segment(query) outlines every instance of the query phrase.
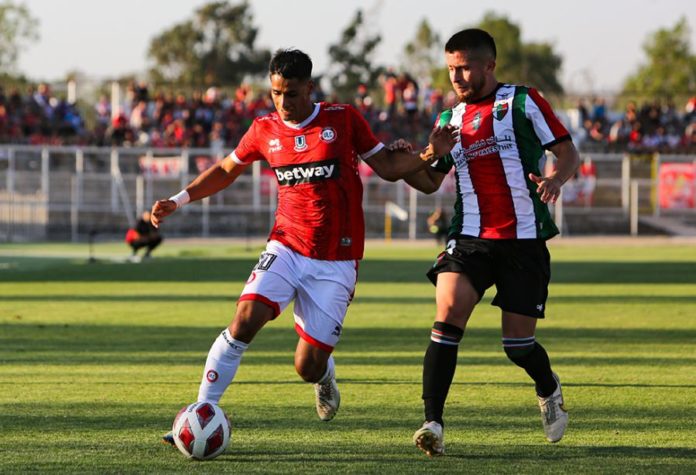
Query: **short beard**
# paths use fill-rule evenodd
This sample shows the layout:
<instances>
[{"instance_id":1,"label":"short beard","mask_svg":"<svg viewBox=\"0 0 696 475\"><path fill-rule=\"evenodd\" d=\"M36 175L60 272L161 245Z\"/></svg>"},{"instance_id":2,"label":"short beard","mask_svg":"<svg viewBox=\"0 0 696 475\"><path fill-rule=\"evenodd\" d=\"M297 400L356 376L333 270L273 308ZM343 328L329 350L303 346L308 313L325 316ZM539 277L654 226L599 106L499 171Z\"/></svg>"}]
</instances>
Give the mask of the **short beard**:
<instances>
[{"instance_id":1,"label":"short beard","mask_svg":"<svg viewBox=\"0 0 696 475\"><path fill-rule=\"evenodd\" d=\"M458 95L459 102L466 102L472 100L477 100L481 99L481 95L485 85L485 79L482 78L480 83L476 84L470 83L469 88L465 93Z\"/></svg>"}]
</instances>

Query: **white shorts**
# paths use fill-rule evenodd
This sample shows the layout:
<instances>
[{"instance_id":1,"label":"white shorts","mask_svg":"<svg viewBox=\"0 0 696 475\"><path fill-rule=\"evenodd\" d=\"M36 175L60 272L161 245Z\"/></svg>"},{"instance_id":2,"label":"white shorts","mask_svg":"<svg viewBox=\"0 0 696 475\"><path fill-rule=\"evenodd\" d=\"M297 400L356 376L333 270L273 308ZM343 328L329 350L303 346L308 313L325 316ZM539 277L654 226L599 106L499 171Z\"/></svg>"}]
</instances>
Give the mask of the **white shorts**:
<instances>
[{"instance_id":1,"label":"white shorts","mask_svg":"<svg viewBox=\"0 0 696 475\"><path fill-rule=\"evenodd\" d=\"M354 260L334 261L313 259L299 254L277 241L269 241L257 264L254 268L240 296L239 301L252 300L263 302L273 308L276 318L294 298L294 312L295 328L300 337L312 345L328 352L332 352L340 337L347 308L353 297L357 276L358 261Z\"/></svg>"}]
</instances>

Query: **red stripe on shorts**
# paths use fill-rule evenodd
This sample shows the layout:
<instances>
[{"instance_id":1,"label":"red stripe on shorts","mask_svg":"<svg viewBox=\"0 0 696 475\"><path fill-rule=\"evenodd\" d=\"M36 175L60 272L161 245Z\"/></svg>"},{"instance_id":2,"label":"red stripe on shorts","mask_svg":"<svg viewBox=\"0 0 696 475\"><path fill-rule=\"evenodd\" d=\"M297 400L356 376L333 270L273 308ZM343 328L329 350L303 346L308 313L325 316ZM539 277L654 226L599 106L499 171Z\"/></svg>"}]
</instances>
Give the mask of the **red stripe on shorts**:
<instances>
[{"instance_id":1,"label":"red stripe on shorts","mask_svg":"<svg viewBox=\"0 0 696 475\"><path fill-rule=\"evenodd\" d=\"M280 314L280 309L278 303L272 301L266 297L262 295L253 293L244 294L239 297L238 302L251 300L261 302L267 305L273 309L274 313L274 319Z\"/></svg>"},{"instance_id":2,"label":"red stripe on shorts","mask_svg":"<svg viewBox=\"0 0 696 475\"><path fill-rule=\"evenodd\" d=\"M298 334L302 339L306 341L311 345L318 348L330 353L332 352L334 348L313 338L304 331L300 325L296 323L295 325L295 329Z\"/></svg>"}]
</instances>

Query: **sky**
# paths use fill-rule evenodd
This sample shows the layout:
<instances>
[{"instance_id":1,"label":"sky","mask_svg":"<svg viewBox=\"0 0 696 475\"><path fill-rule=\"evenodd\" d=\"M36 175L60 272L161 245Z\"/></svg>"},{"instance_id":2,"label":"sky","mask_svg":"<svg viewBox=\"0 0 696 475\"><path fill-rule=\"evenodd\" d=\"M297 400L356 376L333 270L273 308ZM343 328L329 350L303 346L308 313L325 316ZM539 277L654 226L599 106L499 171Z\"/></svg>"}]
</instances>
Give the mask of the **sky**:
<instances>
[{"instance_id":1,"label":"sky","mask_svg":"<svg viewBox=\"0 0 696 475\"><path fill-rule=\"evenodd\" d=\"M418 25L425 17L444 41L461 28L476 25L487 11L503 14L520 26L524 42L549 42L563 58L561 81L567 91L609 93L619 90L624 79L646 61L642 46L649 34L661 28L672 28L683 15L692 29L691 50L696 54L696 2L692 0L586 0L579 1L527 0L470 1L428 0L250 0L255 26L260 29L256 45L274 50L283 47L295 47L306 51L313 59L316 73L322 73L329 65L328 46L336 42L358 7L365 13L372 31L380 33L383 38L374 58L383 65L399 67L404 45L414 37ZM170 27L191 17L196 8L208 2L204 0L22 0L33 16L39 20L40 40L30 45L20 54L18 70L34 80L52 80L62 78L69 71L80 70L96 80L147 71L147 50L151 39Z\"/></svg>"}]
</instances>

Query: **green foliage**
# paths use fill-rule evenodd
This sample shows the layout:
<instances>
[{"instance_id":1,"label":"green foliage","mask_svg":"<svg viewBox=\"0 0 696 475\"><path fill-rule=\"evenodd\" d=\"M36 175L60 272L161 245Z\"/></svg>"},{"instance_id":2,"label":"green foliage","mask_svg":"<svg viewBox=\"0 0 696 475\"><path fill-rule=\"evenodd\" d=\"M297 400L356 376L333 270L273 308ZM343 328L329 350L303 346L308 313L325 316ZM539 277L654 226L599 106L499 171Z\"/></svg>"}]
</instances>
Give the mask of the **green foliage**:
<instances>
[{"instance_id":1,"label":"green foliage","mask_svg":"<svg viewBox=\"0 0 696 475\"><path fill-rule=\"evenodd\" d=\"M5 73L14 71L20 51L30 43L39 39L38 26L38 20L32 16L30 12L26 6L22 4L16 4L8 0L0 4L0 70Z\"/></svg>"},{"instance_id":2,"label":"green foliage","mask_svg":"<svg viewBox=\"0 0 696 475\"><path fill-rule=\"evenodd\" d=\"M442 57L443 53L441 41L439 36L431 27L426 18L424 18L419 25L414 38L405 45L404 50L404 56L403 69L408 72L419 81L430 80L432 71L442 62Z\"/></svg>"},{"instance_id":3,"label":"green foliage","mask_svg":"<svg viewBox=\"0 0 696 475\"><path fill-rule=\"evenodd\" d=\"M432 87L435 89L439 89L445 92L451 91L452 87L450 79L448 70L444 67L436 67L431 71L431 75Z\"/></svg>"},{"instance_id":4,"label":"green foliage","mask_svg":"<svg viewBox=\"0 0 696 475\"><path fill-rule=\"evenodd\" d=\"M622 92L622 96L650 99L682 97L687 97L696 91L696 56L692 52L690 46L690 38L691 32L686 18L681 18L672 29L661 29L650 35L644 44L643 48L647 58L647 63L639 67L637 71L625 80Z\"/></svg>"},{"instance_id":5,"label":"green foliage","mask_svg":"<svg viewBox=\"0 0 696 475\"><path fill-rule=\"evenodd\" d=\"M220 403L232 418L232 443L227 452L214 461L195 463L159 442L179 408L195 399L208 347L231 317L235 300L260 252L226 244L165 244L148 263L132 264L106 260L104 256L129 255L125 243L97 244L98 264L86 264L86 246L68 244L0 245L0 428L0 473L357 473L361 474L488 473L696 473L696 426L694 354L696 299L694 295L696 248L688 244L579 244L555 239L550 245L553 263L547 318L539 323L538 334L563 382L570 423L565 439L556 445L544 441L533 386L525 373L507 360L501 348L499 309L490 305L493 288L477 306L459 350L459 365L447 403L447 456L431 460L419 453L409 439L422 420L421 381L422 363L434 314L434 289L423 276L439 250L427 245L369 244L355 298L348 311L342 339L335 352L343 405L335 421L323 423L315 416L313 389L295 374L292 357L297 341L290 308L261 331L246 353L235 381ZM178 257L187 249L202 256L195 259Z\"/></svg>"},{"instance_id":6,"label":"green foliage","mask_svg":"<svg viewBox=\"0 0 696 475\"><path fill-rule=\"evenodd\" d=\"M496 41L497 57L496 78L502 82L521 84L532 86L547 94L559 94L564 92L559 80L559 75L562 64L562 57L555 52L552 43L522 43L520 27L503 15L498 15L493 12L488 12L477 26L491 34Z\"/></svg>"},{"instance_id":7,"label":"green foliage","mask_svg":"<svg viewBox=\"0 0 696 475\"><path fill-rule=\"evenodd\" d=\"M20 93L24 94L29 86L33 84L31 80L25 76L21 74L10 74L6 72L2 72L0 75L0 87L4 90L5 94L14 89L20 90Z\"/></svg>"},{"instance_id":8,"label":"green foliage","mask_svg":"<svg viewBox=\"0 0 696 475\"><path fill-rule=\"evenodd\" d=\"M245 1L235 6L227 1L218 1L206 4L196 10L193 18L178 24L163 32L152 40L147 54L154 64L150 71L150 76L155 83L177 86L212 86L237 85L247 76L259 75L265 73L270 57L270 50L254 47L258 29L253 26L253 16L248 3Z\"/></svg>"},{"instance_id":9,"label":"green foliage","mask_svg":"<svg viewBox=\"0 0 696 475\"><path fill-rule=\"evenodd\" d=\"M375 49L381 41L380 34L370 35L364 23L362 11L358 9L354 17L342 32L340 40L335 44L330 45L328 52L330 57L329 76L334 93L342 100L347 101L351 99L355 93L359 84L364 83L370 85L374 84L383 70L381 66L372 65L372 56Z\"/></svg>"}]
</instances>

